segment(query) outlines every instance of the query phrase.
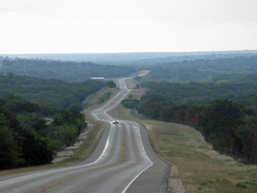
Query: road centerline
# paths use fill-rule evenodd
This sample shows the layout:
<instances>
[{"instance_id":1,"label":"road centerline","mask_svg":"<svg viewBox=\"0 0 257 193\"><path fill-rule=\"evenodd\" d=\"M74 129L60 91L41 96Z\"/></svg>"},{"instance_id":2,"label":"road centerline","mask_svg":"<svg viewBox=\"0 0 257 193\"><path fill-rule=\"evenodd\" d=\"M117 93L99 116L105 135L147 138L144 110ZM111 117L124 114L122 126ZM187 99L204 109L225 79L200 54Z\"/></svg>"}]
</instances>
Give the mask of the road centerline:
<instances>
[{"instance_id":1,"label":"road centerline","mask_svg":"<svg viewBox=\"0 0 257 193\"><path fill-rule=\"evenodd\" d=\"M124 155L124 153L126 149L126 131L124 128L124 136L122 149L120 161L116 163L105 166L103 166L96 168L88 170L86 170L86 171L71 175L72 176L67 177L53 183L38 190L32 193L38 193L44 190L46 190L57 184L61 183L65 181L78 176L84 174L88 172L95 171L101 169L106 168L117 165L121 163L122 163Z\"/></svg>"}]
</instances>

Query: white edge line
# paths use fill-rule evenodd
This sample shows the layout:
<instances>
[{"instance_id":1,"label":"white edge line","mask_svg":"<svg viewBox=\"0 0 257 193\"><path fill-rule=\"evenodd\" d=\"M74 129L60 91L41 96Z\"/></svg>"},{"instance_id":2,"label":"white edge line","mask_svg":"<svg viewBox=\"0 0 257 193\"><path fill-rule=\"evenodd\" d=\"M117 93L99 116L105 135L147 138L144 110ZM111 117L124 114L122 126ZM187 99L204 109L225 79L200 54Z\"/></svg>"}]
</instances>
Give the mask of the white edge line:
<instances>
[{"instance_id":1,"label":"white edge line","mask_svg":"<svg viewBox=\"0 0 257 193\"><path fill-rule=\"evenodd\" d=\"M85 165L69 167L67 168L55 169L43 172L39 172L18 177L7 180L1 181L0 184L6 184L4 183L10 184L13 180L14 182L25 178L29 179L30 177L34 177L36 175L37 177L42 176L46 174L58 171L67 171L73 169L75 169L83 167L92 165L99 161L102 158L106 151L109 145L110 135L112 131L112 127L113 127L111 123L109 122L111 124L111 128L106 142L105 147L101 154L98 158L98 159L91 163L85 164ZM122 99L118 101L120 102L131 90L129 89L122 89L120 92L127 90L127 92L124 97L120 98ZM115 97L113 99L107 102L104 106L106 105L112 101ZM104 113L107 111L111 110L109 109L107 109ZM94 114L95 109L92 113ZM93 115L95 117L96 119L95 115ZM103 106L102 107L99 108L102 108ZM97 120L99 120L98 118Z\"/></svg>"},{"instance_id":2,"label":"white edge line","mask_svg":"<svg viewBox=\"0 0 257 193\"><path fill-rule=\"evenodd\" d=\"M110 135L112 131L112 127L113 127L111 124L111 128L106 142L105 147L101 154L98 158L98 159L93 162L79 166L75 166L66 168L59 168L43 172L41 172L30 174L24 176L18 177L12 179L1 181L0 184L4 183L8 183L8 184L12 182L13 180L14 182L25 178L28 179L31 177L34 177L36 175L37 177L45 175L58 171L60 172L61 171L66 171L74 169L82 168L83 167L92 165L99 161L105 154L106 151L109 145Z\"/></svg>"}]
</instances>

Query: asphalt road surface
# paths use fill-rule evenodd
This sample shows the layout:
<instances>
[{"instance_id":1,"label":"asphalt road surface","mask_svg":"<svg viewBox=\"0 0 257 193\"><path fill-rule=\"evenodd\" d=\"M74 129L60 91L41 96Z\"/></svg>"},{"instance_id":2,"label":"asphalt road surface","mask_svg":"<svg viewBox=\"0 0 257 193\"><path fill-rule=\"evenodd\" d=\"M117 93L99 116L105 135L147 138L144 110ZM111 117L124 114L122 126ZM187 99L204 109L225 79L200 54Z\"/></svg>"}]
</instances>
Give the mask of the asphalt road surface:
<instances>
[{"instance_id":1,"label":"asphalt road surface","mask_svg":"<svg viewBox=\"0 0 257 193\"><path fill-rule=\"evenodd\" d=\"M91 112L91 116L98 120L104 121L105 125L105 129L95 150L89 158L78 164L70 166L38 171L15 174L0 177L0 193L36 193L40 192L55 193L131 193L149 193L166 192L167 182L167 176L169 168L168 164L160 159L153 150L149 142L148 136L142 124L132 121L120 120L120 124L112 124L113 117L106 112L115 107L119 102L125 98L130 91L126 86L124 79L120 79L120 92L106 104L100 108Z\"/></svg>"}]
</instances>

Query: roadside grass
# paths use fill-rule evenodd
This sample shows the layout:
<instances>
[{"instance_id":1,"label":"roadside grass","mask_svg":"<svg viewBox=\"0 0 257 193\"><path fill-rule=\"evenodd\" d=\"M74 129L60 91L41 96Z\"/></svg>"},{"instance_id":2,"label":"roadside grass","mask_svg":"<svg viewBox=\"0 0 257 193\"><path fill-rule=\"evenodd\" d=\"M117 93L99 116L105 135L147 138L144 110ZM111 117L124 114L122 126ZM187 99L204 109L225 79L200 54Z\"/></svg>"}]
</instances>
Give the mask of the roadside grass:
<instances>
[{"instance_id":1,"label":"roadside grass","mask_svg":"<svg viewBox=\"0 0 257 193\"><path fill-rule=\"evenodd\" d=\"M116 85L117 88L120 88L119 81L119 79L112 79L112 81L114 81Z\"/></svg>"},{"instance_id":2,"label":"roadside grass","mask_svg":"<svg viewBox=\"0 0 257 193\"><path fill-rule=\"evenodd\" d=\"M131 89L135 89L136 87L136 85L133 80L133 77L130 78L126 79L125 80L125 81L127 85L128 88Z\"/></svg>"},{"instance_id":3,"label":"roadside grass","mask_svg":"<svg viewBox=\"0 0 257 193\"><path fill-rule=\"evenodd\" d=\"M200 132L189 126L179 124L162 122L158 121L135 118L130 113L131 110L124 108L121 104L115 109L108 113L120 119L140 121L140 122L144 123L149 134L153 148L160 156L166 160L175 164L179 171L179 177L183 184L187 192L194 193L206 192L225 193L241 193L246 192L257 193L257 165L245 165L228 156L220 154L213 150L211 144L206 143ZM140 92L139 90L133 90L130 94L138 97ZM142 89L141 94L144 92Z\"/></svg>"},{"instance_id":4,"label":"roadside grass","mask_svg":"<svg viewBox=\"0 0 257 193\"><path fill-rule=\"evenodd\" d=\"M188 192L230 192L257 192L257 167L244 165L228 156L222 155L213 150L212 149L210 144L206 143L201 134L191 127L172 123L163 123L151 121L150 123L156 129L152 129L153 135L152 133L155 148L160 155L166 160L175 163L179 170L179 177Z\"/></svg>"},{"instance_id":5,"label":"roadside grass","mask_svg":"<svg viewBox=\"0 0 257 193\"><path fill-rule=\"evenodd\" d=\"M96 109L100 107L104 104L111 98L116 95L119 91L119 88L104 88L106 89L101 89L101 90L94 94L92 94L89 96L87 98L83 103L83 108L87 110L88 111L92 111L90 110ZM103 103L98 103L98 99L105 93L110 91L111 93L112 91L112 95Z\"/></svg>"}]
</instances>

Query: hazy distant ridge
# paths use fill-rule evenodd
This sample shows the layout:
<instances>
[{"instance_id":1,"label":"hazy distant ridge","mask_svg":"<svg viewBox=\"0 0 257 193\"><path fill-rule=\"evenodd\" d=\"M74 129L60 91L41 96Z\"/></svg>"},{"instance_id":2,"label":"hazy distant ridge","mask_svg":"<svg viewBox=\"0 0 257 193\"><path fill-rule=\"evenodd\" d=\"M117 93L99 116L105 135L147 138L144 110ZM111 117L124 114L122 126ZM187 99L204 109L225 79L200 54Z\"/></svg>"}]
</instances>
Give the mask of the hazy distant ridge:
<instances>
[{"instance_id":1,"label":"hazy distant ridge","mask_svg":"<svg viewBox=\"0 0 257 193\"><path fill-rule=\"evenodd\" d=\"M166 58L172 61L183 61L183 59L188 60L193 60L197 55L197 59L206 59L234 57L234 55L247 55L256 54L257 50L246 50L242 51L221 51L199 52L146 52L124 53L80 53L58 54L12 54L0 55L1 56L7 56L13 58L17 57L21 58L36 59L64 60L65 61L76 61L78 62L83 61L88 62L88 61L92 62L96 62L104 64L112 64L110 63L118 64L130 62L132 61L141 62L144 60L158 60L162 58Z\"/></svg>"}]
</instances>

